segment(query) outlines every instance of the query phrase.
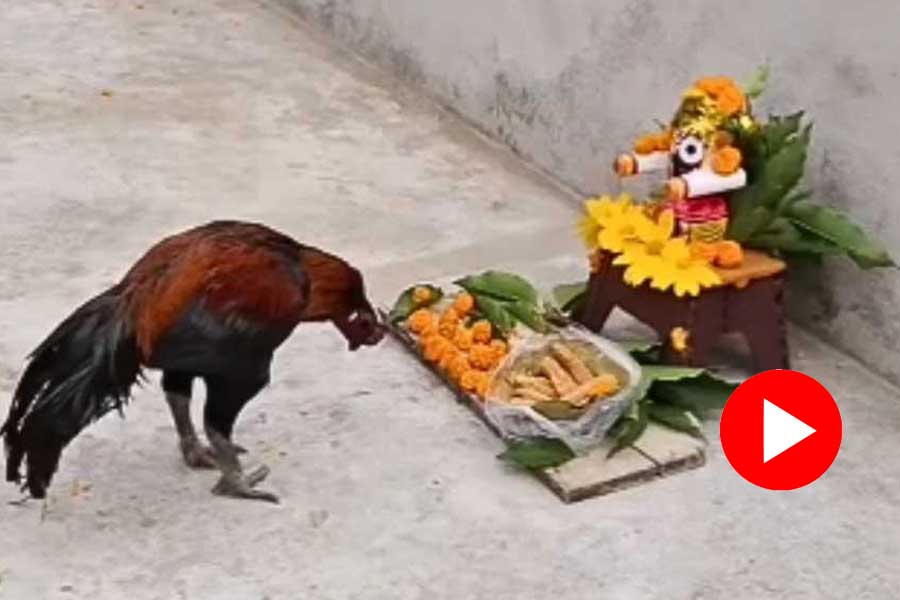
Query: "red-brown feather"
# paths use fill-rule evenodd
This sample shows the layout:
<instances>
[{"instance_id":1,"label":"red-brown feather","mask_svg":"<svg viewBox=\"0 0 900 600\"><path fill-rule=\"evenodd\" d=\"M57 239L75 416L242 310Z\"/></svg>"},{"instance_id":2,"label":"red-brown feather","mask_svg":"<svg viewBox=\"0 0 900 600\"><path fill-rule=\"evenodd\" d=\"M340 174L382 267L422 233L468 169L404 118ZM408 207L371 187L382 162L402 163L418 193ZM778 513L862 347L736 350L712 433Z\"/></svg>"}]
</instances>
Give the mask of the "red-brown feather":
<instances>
[{"instance_id":1,"label":"red-brown feather","mask_svg":"<svg viewBox=\"0 0 900 600\"><path fill-rule=\"evenodd\" d=\"M302 289L291 275L285 257L275 252L268 243L275 233L265 228L236 223L218 228L199 228L164 240L152 248L127 274L124 282L141 354L146 360L152 353L156 343L195 299L203 297L207 309L216 314L230 314L262 322L287 323L301 319L306 300ZM297 265L302 264L298 245Z\"/></svg>"}]
</instances>

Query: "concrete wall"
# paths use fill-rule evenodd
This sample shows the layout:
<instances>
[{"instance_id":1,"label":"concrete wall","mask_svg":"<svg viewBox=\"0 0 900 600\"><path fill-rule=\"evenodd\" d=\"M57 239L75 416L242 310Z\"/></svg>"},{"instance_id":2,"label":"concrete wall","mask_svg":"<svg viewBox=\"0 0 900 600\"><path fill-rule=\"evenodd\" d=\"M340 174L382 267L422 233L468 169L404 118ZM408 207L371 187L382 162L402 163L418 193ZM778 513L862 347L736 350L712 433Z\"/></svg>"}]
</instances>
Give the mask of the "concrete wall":
<instances>
[{"instance_id":1,"label":"concrete wall","mask_svg":"<svg viewBox=\"0 0 900 600\"><path fill-rule=\"evenodd\" d=\"M900 144L896 133L900 130L900 34L900 3L884 1L808 0L747 2L743 0L682 0L675 2L628 0L452 0L281 0L342 42L433 93L459 113L559 179L586 193L617 190L609 165L615 153L642 131L653 126L653 117L667 118L675 108L678 93L697 75L724 74L745 78L767 59L773 68L770 90L756 106L758 112L786 112L805 106L816 123L808 183L817 190L819 200L851 211L858 221L881 237L895 256L900 256ZM796 273L791 303L796 315L818 332L895 381L900 381L900 274L896 271L862 273L838 260L821 275Z\"/></svg>"}]
</instances>

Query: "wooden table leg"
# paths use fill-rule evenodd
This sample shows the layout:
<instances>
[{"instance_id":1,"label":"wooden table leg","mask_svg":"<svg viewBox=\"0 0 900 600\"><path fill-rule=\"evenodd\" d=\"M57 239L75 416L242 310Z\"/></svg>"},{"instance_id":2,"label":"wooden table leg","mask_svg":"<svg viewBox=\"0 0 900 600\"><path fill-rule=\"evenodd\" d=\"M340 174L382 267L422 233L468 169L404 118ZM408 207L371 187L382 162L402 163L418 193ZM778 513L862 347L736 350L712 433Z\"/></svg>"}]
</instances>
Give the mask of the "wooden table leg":
<instances>
[{"instance_id":1,"label":"wooden table leg","mask_svg":"<svg viewBox=\"0 0 900 600\"><path fill-rule=\"evenodd\" d=\"M789 368L789 359L786 326L784 311L784 282L782 277L772 277L755 281L742 290L734 290L727 305L726 322L730 330L742 333L751 349L757 371Z\"/></svg>"}]
</instances>

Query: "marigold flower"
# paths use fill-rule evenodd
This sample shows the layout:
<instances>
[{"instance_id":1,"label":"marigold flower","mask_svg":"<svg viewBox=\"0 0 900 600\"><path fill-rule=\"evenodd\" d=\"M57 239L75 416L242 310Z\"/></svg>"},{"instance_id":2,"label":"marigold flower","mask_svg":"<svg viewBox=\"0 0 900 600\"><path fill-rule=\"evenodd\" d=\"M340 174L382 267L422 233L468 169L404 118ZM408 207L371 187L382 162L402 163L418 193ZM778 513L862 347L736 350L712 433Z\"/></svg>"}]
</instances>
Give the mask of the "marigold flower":
<instances>
[{"instance_id":1,"label":"marigold flower","mask_svg":"<svg viewBox=\"0 0 900 600\"><path fill-rule=\"evenodd\" d=\"M427 303L431 301L433 297L433 293L431 289L425 286L416 286L413 291L413 301L415 305L420 306Z\"/></svg>"},{"instance_id":2,"label":"marigold flower","mask_svg":"<svg viewBox=\"0 0 900 600\"><path fill-rule=\"evenodd\" d=\"M670 332L670 343L672 348L679 353L684 353L688 348L688 341L691 333L681 326L673 328Z\"/></svg>"},{"instance_id":3,"label":"marigold flower","mask_svg":"<svg viewBox=\"0 0 900 600\"><path fill-rule=\"evenodd\" d=\"M439 330L440 334L449 339L453 339L455 335L460 322L460 316L453 308L449 308L440 316L439 323Z\"/></svg>"},{"instance_id":4,"label":"marigold flower","mask_svg":"<svg viewBox=\"0 0 900 600\"><path fill-rule=\"evenodd\" d=\"M489 370L494 364L494 352L489 344L478 343L473 345L469 355L469 358L472 366L482 370Z\"/></svg>"},{"instance_id":5,"label":"marigold flower","mask_svg":"<svg viewBox=\"0 0 900 600\"><path fill-rule=\"evenodd\" d=\"M494 361L495 365L500 363L505 356L507 355L508 351L508 346L506 342L497 338L490 343L490 347Z\"/></svg>"},{"instance_id":6,"label":"marigold flower","mask_svg":"<svg viewBox=\"0 0 900 600\"><path fill-rule=\"evenodd\" d=\"M468 315L473 309L475 304L474 297L468 293L462 293L456 297L453 303L453 309L461 316Z\"/></svg>"},{"instance_id":7,"label":"marigold flower","mask_svg":"<svg viewBox=\"0 0 900 600\"><path fill-rule=\"evenodd\" d=\"M436 324L436 316L432 311L423 308L415 311L410 315L408 322L409 329L414 333L421 335Z\"/></svg>"},{"instance_id":8,"label":"marigold flower","mask_svg":"<svg viewBox=\"0 0 900 600\"><path fill-rule=\"evenodd\" d=\"M489 343L493 334L493 329L491 323L487 320L479 320L473 325L471 330L473 341L480 343Z\"/></svg>"},{"instance_id":9,"label":"marigold flower","mask_svg":"<svg viewBox=\"0 0 900 600\"><path fill-rule=\"evenodd\" d=\"M741 246L738 242L731 240L723 240L717 244L716 251L715 263L719 266L726 269L739 267L743 262L743 250Z\"/></svg>"},{"instance_id":10,"label":"marigold flower","mask_svg":"<svg viewBox=\"0 0 900 600\"><path fill-rule=\"evenodd\" d=\"M459 381L463 374L472 368L470 361L467 355L461 352L458 352L449 364L448 371L451 378L455 381Z\"/></svg>"},{"instance_id":11,"label":"marigold flower","mask_svg":"<svg viewBox=\"0 0 900 600\"><path fill-rule=\"evenodd\" d=\"M443 371L449 373L450 366L453 360L462 353L450 344L445 349L438 364L439 368Z\"/></svg>"},{"instance_id":12,"label":"marigold flower","mask_svg":"<svg viewBox=\"0 0 900 600\"><path fill-rule=\"evenodd\" d=\"M725 146L716 150L712 155L711 162L711 166L714 172L720 175L730 175L736 172L741 167L742 157L740 150L733 146Z\"/></svg>"},{"instance_id":13,"label":"marigold flower","mask_svg":"<svg viewBox=\"0 0 900 600\"><path fill-rule=\"evenodd\" d=\"M472 346L474 342L474 335L472 330L468 328L460 326L456 332L453 341L455 345L459 350L468 351Z\"/></svg>"},{"instance_id":14,"label":"marigold flower","mask_svg":"<svg viewBox=\"0 0 900 600\"><path fill-rule=\"evenodd\" d=\"M439 363L446 351L453 347L448 340L438 335L430 337L424 340L423 349L424 358L433 363Z\"/></svg>"},{"instance_id":15,"label":"marigold flower","mask_svg":"<svg viewBox=\"0 0 900 600\"><path fill-rule=\"evenodd\" d=\"M480 398L485 399L490 389L491 379L491 375L488 373L482 373L478 380L476 389L476 393Z\"/></svg>"},{"instance_id":16,"label":"marigold flower","mask_svg":"<svg viewBox=\"0 0 900 600\"><path fill-rule=\"evenodd\" d=\"M471 369L464 372L461 376L460 381L460 385L463 390L469 392L475 392L477 389L483 373L477 370Z\"/></svg>"}]
</instances>

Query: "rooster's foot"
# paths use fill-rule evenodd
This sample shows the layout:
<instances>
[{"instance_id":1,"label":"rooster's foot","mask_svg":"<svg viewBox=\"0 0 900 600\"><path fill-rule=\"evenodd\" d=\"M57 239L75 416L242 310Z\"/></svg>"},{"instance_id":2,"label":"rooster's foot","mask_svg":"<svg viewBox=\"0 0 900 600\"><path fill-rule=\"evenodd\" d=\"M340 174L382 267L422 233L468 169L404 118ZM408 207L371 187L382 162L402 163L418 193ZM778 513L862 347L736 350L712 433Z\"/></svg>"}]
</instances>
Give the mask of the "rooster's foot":
<instances>
[{"instance_id":1,"label":"rooster's foot","mask_svg":"<svg viewBox=\"0 0 900 600\"><path fill-rule=\"evenodd\" d=\"M187 466L193 469L211 469L216 468L215 453L213 449L200 443L197 439L181 441L181 450L184 461Z\"/></svg>"},{"instance_id":2,"label":"rooster's foot","mask_svg":"<svg viewBox=\"0 0 900 600\"><path fill-rule=\"evenodd\" d=\"M268 467L262 465L248 474L244 475L238 472L224 473L212 490L213 494L236 498L261 500L276 503L280 502L278 497L270 492L252 489L267 477L270 471Z\"/></svg>"},{"instance_id":3,"label":"rooster's foot","mask_svg":"<svg viewBox=\"0 0 900 600\"><path fill-rule=\"evenodd\" d=\"M193 469L212 469L217 467L215 451L210 447L204 445L194 438L193 440L184 440L181 444L181 450L184 461L187 466ZM236 444L232 444L232 448L237 455L249 453L246 449Z\"/></svg>"}]
</instances>

